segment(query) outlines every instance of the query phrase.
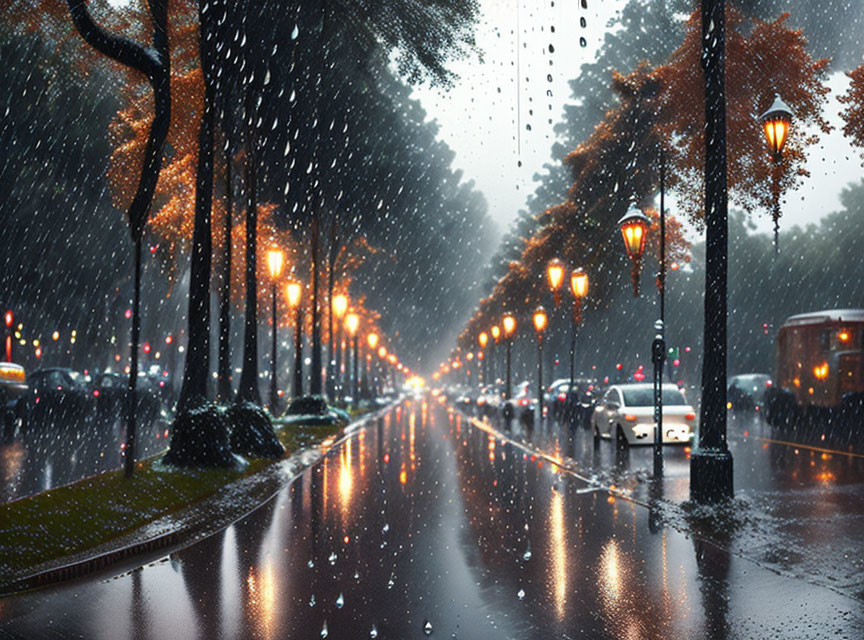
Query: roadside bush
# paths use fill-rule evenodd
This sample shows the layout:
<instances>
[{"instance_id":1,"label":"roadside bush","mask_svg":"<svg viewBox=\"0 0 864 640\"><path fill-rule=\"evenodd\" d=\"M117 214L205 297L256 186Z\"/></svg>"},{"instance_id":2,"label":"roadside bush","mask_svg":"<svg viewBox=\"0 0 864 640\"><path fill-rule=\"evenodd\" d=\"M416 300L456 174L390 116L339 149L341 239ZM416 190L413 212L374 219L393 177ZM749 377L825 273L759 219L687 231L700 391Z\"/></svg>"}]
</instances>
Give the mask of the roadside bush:
<instances>
[{"instance_id":1,"label":"roadside bush","mask_svg":"<svg viewBox=\"0 0 864 640\"><path fill-rule=\"evenodd\" d=\"M182 467L217 467L230 468L242 465L243 461L233 454L230 439L230 421L223 409L211 402L194 408L184 410L178 413L173 423L170 448L163 458L165 464Z\"/></svg>"},{"instance_id":2,"label":"roadside bush","mask_svg":"<svg viewBox=\"0 0 864 640\"><path fill-rule=\"evenodd\" d=\"M326 414L329 410L326 398L320 395L307 395L293 399L284 415L321 415Z\"/></svg>"},{"instance_id":3,"label":"roadside bush","mask_svg":"<svg viewBox=\"0 0 864 640\"><path fill-rule=\"evenodd\" d=\"M231 426L230 435L230 444L234 452L252 457L278 459L284 455L284 448L275 434L269 415L260 407L251 403L245 402L230 406L227 410L227 417Z\"/></svg>"}]
</instances>

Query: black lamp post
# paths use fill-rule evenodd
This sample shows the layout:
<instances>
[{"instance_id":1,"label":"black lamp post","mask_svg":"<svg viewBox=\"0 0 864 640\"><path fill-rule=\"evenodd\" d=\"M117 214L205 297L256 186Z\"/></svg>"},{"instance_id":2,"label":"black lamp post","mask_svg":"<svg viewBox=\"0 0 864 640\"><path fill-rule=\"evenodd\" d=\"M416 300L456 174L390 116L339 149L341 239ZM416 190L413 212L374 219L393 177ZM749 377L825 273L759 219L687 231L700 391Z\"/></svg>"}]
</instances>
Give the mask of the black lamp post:
<instances>
[{"instance_id":1,"label":"black lamp post","mask_svg":"<svg viewBox=\"0 0 864 640\"><path fill-rule=\"evenodd\" d=\"M331 374L329 383L332 391L333 397L341 400L343 393L342 358L342 320L348 308L348 297L342 293L334 296L331 302L331 315L330 337L331 349L336 353L330 353L329 357L331 364Z\"/></svg>"},{"instance_id":2,"label":"black lamp post","mask_svg":"<svg viewBox=\"0 0 864 640\"><path fill-rule=\"evenodd\" d=\"M576 333L582 321L582 301L587 294L589 285L589 279L587 274L583 269L578 269L572 272L570 280L570 287L574 298L571 323L570 360L570 377L569 394L574 394L575 380L575 349Z\"/></svg>"},{"instance_id":3,"label":"black lamp post","mask_svg":"<svg viewBox=\"0 0 864 640\"><path fill-rule=\"evenodd\" d=\"M726 442L727 273L728 269L728 219L725 92L725 0L702 0L702 62L705 78L705 106L706 110L704 183L705 187L706 250L705 299L701 406L698 445L691 455L690 487L691 499L696 502L716 502L732 498L733 492L733 461Z\"/></svg>"},{"instance_id":4,"label":"black lamp post","mask_svg":"<svg viewBox=\"0 0 864 640\"><path fill-rule=\"evenodd\" d=\"M292 397L297 398L303 395L302 364L302 322L303 314L301 302L302 287L299 283L293 282L286 285L286 295L289 306L295 313L295 321L294 334L295 344L294 349L295 353L294 372L292 390Z\"/></svg>"},{"instance_id":5,"label":"black lamp post","mask_svg":"<svg viewBox=\"0 0 864 640\"><path fill-rule=\"evenodd\" d=\"M345 319L345 324L349 337L349 341L353 338L353 374L351 377L352 387L351 385L352 404L356 409L359 405L359 382L358 378L359 372L359 365L358 361L359 357L358 332L359 326L359 316L355 313L348 313Z\"/></svg>"},{"instance_id":6,"label":"black lamp post","mask_svg":"<svg viewBox=\"0 0 864 640\"><path fill-rule=\"evenodd\" d=\"M502 319L502 323L506 346L506 365L505 388L505 400L510 400L512 396L511 389L512 389L511 378L511 355L513 338L516 328L516 319L510 314L506 314Z\"/></svg>"},{"instance_id":7,"label":"black lamp post","mask_svg":"<svg viewBox=\"0 0 864 640\"><path fill-rule=\"evenodd\" d=\"M269 250L267 256L268 266L272 282L272 341L271 364L270 399L270 410L273 415L276 413L278 400L277 381L277 287L277 282L282 272L283 263L284 257L282 252L278 250Z\"/></svg>"},{"instance_id":8,"label":"black lamp post","mask_svg":"<svg viewBox=\"0 0 864 640\"><path fill-rule=\"evenodd\" d=\"M535 311L532 318L537 337L538 353L537 396L539 411L539 416L543 418L543 334L548 324L548 318L544 308L540 306Z\"/></svg>"},{"instance_id":9,"label":"black lamp post","mask_svg":"<svg viewBox=\"0 0 864 640\"><path fill-rule=\"evenodd\" d=\"M787 139L793 116L791 109L781 98L779 94L775 94L774 101L767 111L760 116L760 121L763 126L774 166L772 172L773 176L772 185L772 216L774 224L774 237L775 253L779 253L779 219L781 214L779 198L780 194L780 179L782 155Z\"/></svg>"},{"instance_id":10,"label":"black lamp post","mask_svg":"<svg viewBox=\"0 0 864 640\"><path fill-rule=\"evenodd\" d=\"M482 361L482 384L489 384L489 377L488 372L489 368L486 347L488 343L488 334L485 332L481 332L478 336L478 343L480 347L480 351L478 352L478 356Z\"/></svg>"},{"instance_id":11,"label":"black lamp post","mask_svg":"<svg viewBox=\"0 0 864 640\"><path fill-rule=\"evenodd\" d=\"M500 327L496 325L491 327L490 332L493 339L493 343L491 351L490 364L490 377L493 384L496 384L496 365L495 361L497 354L501 333Z\"/></svg>"}]
</instances>

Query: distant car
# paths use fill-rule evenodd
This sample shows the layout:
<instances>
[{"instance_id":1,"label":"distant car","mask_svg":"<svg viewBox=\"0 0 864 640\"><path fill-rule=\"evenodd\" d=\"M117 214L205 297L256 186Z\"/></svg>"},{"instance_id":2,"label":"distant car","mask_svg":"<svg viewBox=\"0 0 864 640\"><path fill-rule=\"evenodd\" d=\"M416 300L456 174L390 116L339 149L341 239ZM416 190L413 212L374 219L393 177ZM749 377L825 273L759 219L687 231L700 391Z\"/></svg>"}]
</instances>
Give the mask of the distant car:
<instances>
[{"instance_id":1,"label":"distant car","mask_svg":"<svg viewBox=\"0 0 864 640\"><path fill-rule=\"evenodd\" d=\"M768 374L742 374L730 378L727 390L727 398L728 408L735 411L760 411L765 405L766 392L773 386L773 381Z\"/></svg>"},{"instance_id":2,"label":"distant car","mask_svg":"<svg viewBox=\"0 0 864 640\"><path fill-rule=\"evenodd\" d=\"M560 420L565 420L574 425L589 427L596 397L599 393L600 389L596 382L586 379L576 379L572 389L568 378L555 381L549 388L544 396L544 401L552 416Z\"/></svg>"},{"instance_id":3,"label":"distant car","mask_svg":"<svg viewBox=\"0 0 864 640\"><path fill-rule=\"evenodd\" d=\"M22 400L25 396L28 389L25 371L22 366L14 363L0 362L0 419L2 423L3 438L6 442L13 437L16 423L23 419L24 404Z\"/></svg>"},{"instance_id":4,"label":"distant car","mask_svg":"<svg viewBox=\"0 0 864 640\"><path fill-rule=\"evenodd\" d=\"M503 391L499 385L489 385L482 388L480 394L477 399L477 409L480 416L494 417L498 415L503 398Z\"/></svg>"},{"instance_id":5,"label":"distant car","mask_svg":"<svg viewBox=\"0 0 864 640\"><path fill-rule=\"evenodd\" d=\"M47 368L34 371L29 376L28 391L24 399L27 427L61 421L77 421L88 418L94 405L91 399L91 395L83 376L79 372L66 368Z\"/></svg>"},{"instance_id":6,"label":"distant car","mask_svg":"<svg viewBox=\"0 0 864 640\"><path fill-rule=\"evenodd\" d=\"M91 393L95 399L96 413L102 419L121 415L124 409L123 405L128 389L128 376L124 374L108 372L103 372L93 376L91 384Z\"/></svg>"},{"instance_id":7,"label":"distant car","mask_svg":"<svg viewBox=\"0 0 864 640\"><path fill-rule=\"evenodd\" d=\"M654 433L653 404L653 384L622 384L611 386L595 408L592 417L592 428L595 438L614 439L619 446L624 447L634 444L653 445ZM694 436L696 416L694 408L688 404L683 394L677 386L665 383L662 387L663 407L663 431L662 438L664 444L689 444Z\"/></svg>"}]
</instances>

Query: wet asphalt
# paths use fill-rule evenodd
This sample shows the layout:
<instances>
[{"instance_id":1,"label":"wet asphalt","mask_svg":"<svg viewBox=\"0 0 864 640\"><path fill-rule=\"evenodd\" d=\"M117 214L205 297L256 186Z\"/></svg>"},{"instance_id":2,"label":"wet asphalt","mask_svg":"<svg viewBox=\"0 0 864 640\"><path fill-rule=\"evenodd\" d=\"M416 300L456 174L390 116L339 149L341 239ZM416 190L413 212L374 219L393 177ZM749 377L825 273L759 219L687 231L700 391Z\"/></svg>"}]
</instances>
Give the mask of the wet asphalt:
<instances>
[{"instance_id":1,"label":"wet asphalt","mask_svg":"<svg viewBox=\"0 0 864 640\"><path fill-rule=\"evenodd\" d=\"M854 593L742 552L742 541L718 544L657 520L641 501L651 450L632 450L624 460L609 442L595 448L586 433L549 422L529 430L513 424L503 437L434 402L415 398L333 447L326 456L251 515L204 541L119 577L109 572L24 595L0 600L0 638L384 638L864 638L862 602ZM815 493L810 509L827 509L829 521L839 512L854 513L861 494L856 463L830 457L835 493ZM813 483L825 468L785 446L790 452L775 491L819 490ZM749 434L736 434L736 446L747 443L755 458L736 457L736 479L751 466L761 471L778 445L764 447ZM676 468L686 468L688 452L678 447L668 453L666 490L673 498L682 481ZM596 485L620 481L636 500L615 496ZM534 451L574 463L575 474L562 469ZM818 497L842 495L838 505L820 506ZM862 531L838 522L859 546ZM775 490L756 481L751 496ZM579 479L593 474L594 485Z\"/></svg>"}]
</instances>

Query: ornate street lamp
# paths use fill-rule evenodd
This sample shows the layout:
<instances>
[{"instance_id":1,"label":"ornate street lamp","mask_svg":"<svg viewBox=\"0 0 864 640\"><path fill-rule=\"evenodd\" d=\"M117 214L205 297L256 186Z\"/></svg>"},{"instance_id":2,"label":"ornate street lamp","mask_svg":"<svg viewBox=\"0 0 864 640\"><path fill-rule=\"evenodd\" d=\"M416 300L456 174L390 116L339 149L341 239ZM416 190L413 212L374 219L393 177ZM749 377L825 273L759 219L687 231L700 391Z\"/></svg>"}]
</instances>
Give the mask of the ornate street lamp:
<instances>
[{"instance_id":1,"label":"ornate street lamp","mask_svg":"<svg viewBox=\"0 0 864 640\"><path fill-rule=\"evenodd\" d=\"M573 298L573 308L571 330L570 357L570 380L569 393L573 395L575 382L575 344L577 331L582 321L582 301L587 295L589 287L589 278L587 274L583 269L579 268L572 272L570 278L570 287Z\"/></svg>"},{"instance_id":2,"label":"ornate street lamp","mask_svg":"<svg viewBox=\"0 0 864 640\"><path fill-rule=\"evenodd\" d=\"M772 217L774 224L774 236L775 252L779 254L779 219L781 214L779 198L780 192L780 178L782 157L793 118L793 113L790 107L781 99L780 95L775 93L774 101L767 111L760 116L766 138L774 165L772 185Z\"/></svg>"},{"instance_id":3,"label":"ornate street lamp","mask_svg":"<svg viewBox=\"0 0 864 640\"><path fill-rule=\"evenodd\" d=\"M554 302L556 308L561 304L561 289L564 279L565 270L563 264L556 258L549 262L547 269L547 277L551 291L553 292Z\"/></svg>"},{"instance_id":4,"label":"ornate street lamp","mask_svg":"<svg viewBox=\"0 0 864 640\"><path fill-rule=\"evenodd\" d=\"M496 362L501 333L500 326L494 325L490 329L490 333L494 343L492 347L492 350L489 367L490 371L490 377L493 384L495 384L497 379L496 374Z\"/></svg>"},{"instance_id":5,"label":"ornate street lamp","mask_svg":"<svg viewBox=\"0 0 864 640\"><path fill-rule=\"evenodd\" d=\"M514 316L508 313L503 316L502 321L503 333L506 344L506 360L505 391L505 400L510 400L512 387L511 378L511 355L513 338L516 328L516 321Z\"/></svg>"},{"instance_id":6,"label":"ornate street lamp","mask_svg":"<svg viewBox=\"0 0 864 640\"><path fill-rule=\"evenodd\" d=\"M377 333L372 332L367 335L367 342L369 349L366 360L365 378L366 382L365 388L367 395L372 396L376 395L372 391L375 387L375 380L372 369L372 354L376 351L379 339Z\"/></svg>"},{"instance_id":7,"label":"ornate street lamp","mask_svg":"<svg viewBox=\"0 0 864 640\"><path fill-rule=\"evenodd\" d=\"M633 284L634 296L639 297L639 278L649 222L648 217L638 209L632 207L626 215L619 220L618 224L623 237L627 253L633 264L631 279Z\"/></svg>"},{"instance_id":8,"label":"ornate street lamp","mask_svg":"<svg viewBox=\"0 0 864 640\"><path fill-rule=\"evenodd\" d=\"M301 303L302 287L298 282L291 282L286 285L286 297L288 302L289 308L293 309L295 314L295 322L294 333L295 343L294 348L295 354L294 373L292 390L292 394L295 399L303 395L302 370L302 326L303 312Z\"/></svg>"},{"instance_id":9,"label":"ornate street lamp","mask_svg":"<svg viewBox=\"0 0 864 640\"><path fill-rule=\"evenodd\" d=\"M272 282L272 343L271 364L270 397L270 411L275 415L278 401L277 386L277 282L282 273L284 258L282 251L274 249L267 252L267 263Z\"/></svg>"},{"instance_id":10,"label":"ornate street lamp","mask_svg":"<svg viewBox=\"0 0 864 640\"><path fill-rule=\"evenodd\" d=\"M540 416L542 419L543 413L543 360L542 356L543 334L548 324L548 318L544 308L540 305L535 311L532 318L537 337L538 353L538 357L537 396Z\"/></svg>"},{"instance_id":11,"label":"ornate street lamp","mask_svg":"<svg viewBox=\"0 0 864 640\"><path fill-rule=\"evenodd\" d=\"M347 296L343 294L334 295L332 302L331 325L331 343L335 351L335 363L333 354L330 358L331 362L334 362L335 373L332 377L334 382L335 394L341 399L343 394L344 386L344 381L342 369L343 352L342 343L342 320L347 310L349 301ZM334 342L334 329L335 331L335 345Z\"/></svg>"},{"instance_id":12,"label":"ornate street lamp","mask_svg":"<svg viewBox=\"0 0 864 640\"><path fill-rule=\"evenodd\" d=\"M360 319L356 313L348 313L345 318L345 327L349 336L349 340L353 337L353 371L351 391L352 391L352 402L355 409L359 404L359 386L358 382L359 366L359 356L358 333Z\"/></svg>"}]
</instances>

